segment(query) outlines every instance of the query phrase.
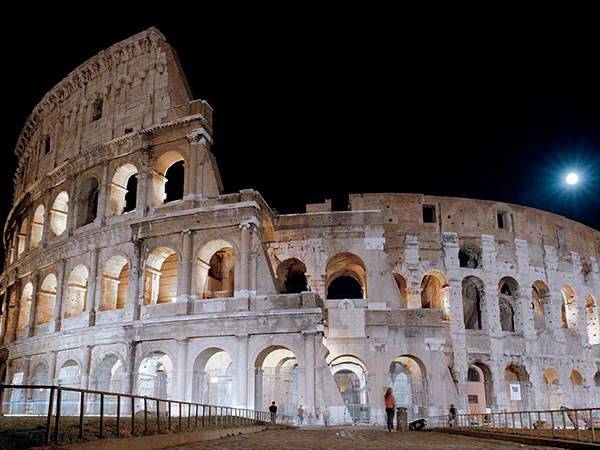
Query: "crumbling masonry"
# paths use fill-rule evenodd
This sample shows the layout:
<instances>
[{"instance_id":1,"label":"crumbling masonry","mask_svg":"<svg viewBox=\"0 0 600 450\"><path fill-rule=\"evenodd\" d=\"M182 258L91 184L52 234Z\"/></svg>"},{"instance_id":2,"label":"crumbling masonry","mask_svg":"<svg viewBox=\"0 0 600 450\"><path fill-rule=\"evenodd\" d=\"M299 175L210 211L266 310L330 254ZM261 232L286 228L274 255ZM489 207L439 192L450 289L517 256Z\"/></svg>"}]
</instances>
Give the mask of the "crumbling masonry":
<instances>
[{"instance_id":1,"label":"crumbling masonry","mask_svg":"<svg viewBox=\"0 0 600 450\"><path fill-rule=\"evenodd\" d=\"M57 384L264 409L275 399L283 412L292 412L301 404L313 422L319 422L326 408L332 424L359 421L383 422L383 389L393 386L398 406L407 406L410 418L445 412L452 402L461 410L477 412L600 405L600 331L598 319L600 233L563 217L526 207L486 201L407 194L350 195L349 211L332 212L330 202L308 205L304 214L277 215L254 189L225 195L212 153L212 108L203 100L193 100L174 51L156 29L150 29L113 46L81 65L44 96L28 119L15 149L18 156L14 204L4 229L5 269L0 279L1 310L0 377L5 383ZM4 407L5 414L36 407L17 403ZM176 171L183 172L183 185L176 187Z\"/></svg>"}]
</instances>

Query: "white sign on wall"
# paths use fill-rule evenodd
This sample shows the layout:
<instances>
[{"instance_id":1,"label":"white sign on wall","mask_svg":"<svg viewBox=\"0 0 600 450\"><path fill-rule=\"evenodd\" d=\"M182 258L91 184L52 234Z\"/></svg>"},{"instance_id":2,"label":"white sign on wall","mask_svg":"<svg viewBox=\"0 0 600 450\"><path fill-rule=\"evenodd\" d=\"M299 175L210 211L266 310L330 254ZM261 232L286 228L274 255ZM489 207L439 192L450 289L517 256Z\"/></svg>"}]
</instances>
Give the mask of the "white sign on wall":
<instances>
[{"instance_id":1,"label":"white sign on wall","mask_svg":"<svg viewBox=\"0 0 600 450\"><path fill-rule=\"evenodd\" d=\"M521 388L520 384L510 384L510 392L511 400L515 400L520 401L521 399Z\"/></svg>"}]
</instances>

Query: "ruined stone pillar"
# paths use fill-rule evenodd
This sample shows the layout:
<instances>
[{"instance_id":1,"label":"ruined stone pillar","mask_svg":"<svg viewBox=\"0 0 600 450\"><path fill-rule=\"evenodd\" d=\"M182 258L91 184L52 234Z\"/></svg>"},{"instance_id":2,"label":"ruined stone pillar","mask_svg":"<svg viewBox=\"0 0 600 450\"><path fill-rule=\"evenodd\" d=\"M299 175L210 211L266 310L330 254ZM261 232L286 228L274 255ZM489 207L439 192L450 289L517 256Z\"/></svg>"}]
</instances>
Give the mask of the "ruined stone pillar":
<instances>
[{"instance_id":1,"label":"ruined stone pillar","mask_svg":"<svg viewBox=\"0 0 600 450\"><path fill-rule=\"evenodd\" d=\"M176 379L176 383L173 390L176 399L181 400L192 400L187 398L186 397L186 379L187 365L188 343L188 339L175 340L177 344Z\"/></svg>"},{"instance_id":2,"label":"ruined stone pillar","mask_svg":"<svg viewBox=\"0 0 600 450\"><path fill-rule=\"evenodd\" d=\"M54 317L51 321L50 328L51 332L55 332L60 331L61 327L61 322L64 315L65 301L64 302L65 292L65 280L66 264L66 260L62 259L59 263L57 282L56 302L55 305Z\"/></svg>"},{"instance_id":3,"label":"ruined stone pillar","mask_svg":"<svg viewBox=\"0 0 600 450\"><path fill-rule=\"evenodd\" d=\"M238 344L238 382L237 403L240 408L248 408L248 378L250 371L248 367L248 344L249 336L246 334L237 336Z\"/></svg>"},{"instance_id":4,"label":"ruined stone pillar","mask_svg":"<svg viewBox=\"0 0 600 450\"><path fill-rule=\"evenodd\" d=\"M123 390L125 393L135 394L137 389L136 382L136 351L138 343L134 341L130 343L127 347L127 351L125 365L124 381Z\"/></svg>"},{"instance_id":5,"label":"ruined stone pillar","mask_svg":"<svg viewBox=\"0 0 600 450\"><path fill-rule=\"evenodd\" d=\"M250 222L240 223L241 234L240 243L240 279L239 290L242 295L247 295L249 290L249 280L250 258L250 229L252 225Z\"/></svg>"},{"instance_id":6,"label":"ruined stone pillar","mask_svg":"<svg viewBox=\"0 0 600 450\"><path fill-rule=\"evenodd\" d=\"M102 178L100 182L98 197L97 212L95 223L100 226L104 224L109 209L108 206L110 186L111 184L108 179L108 162L104 162L102 165Z\"/></svg>"},{"instance_id":7,"label":"ruined stone pillar","mask_svg":"<svg viewBox=\"0 0 600 450\"><path fill-rule=\"evenodd\" d=\"M65 231L68 236L72 236L75 228L76 217L78 212L77 204L76 187L77 179L74 179L71 184L69 191L68 207L67 222Z\"/></svg>"},{"instance_id":8,"label":"ruined stone pillar","mask_svg":"<svg viewBox=\"0 0 600 450\"><path fill-rule=\"evenodd\" d=\"M525 338L535 339L536 335L534 324L532 305L533 300L532 297L532 289L524 285L520 290L517 300L518 320L518 327L517 331L522 331Z\"/></svg>"},{"instance_id":9,"label":"ruined stone pillar","mask_svg":"<svg viewBox=\"0 0 600 450\"><path fill-rule=\"evenodd\" d=\"M187 178L187 182L186 197L193 198L204 195L202 174L206 155L208 155L210 143L213 141L207 131L203 128L193 130L187 137L190 144L189 149L190 158L189 165L189 170L186 170Z\"/></svg>"},{"instance_id":10,"label":"ruined stone pillar","mask_svg":"<svg viewBox=\"0 0 600 450\"><path fill-rule=\"evenodd\" d=\"M46 194L46 198L44 202L44 224L42 234L42 239L39 246L41 247L45 247L49 239L50 233L50 211L52 204L52 192L50 191Z\"/></svg>"},{"instance_id":11,"label":"ruined stone pillar","mask_svg":"<svg viewBox=\"0 0 600 450\"><path fill-rule=\"evenodd\" d=\"M420 309L422 304L421 299L421 288L407 288L407 309Z\"/></svg>"},{"instance_id":12,"label":"ruined stone pillar","mask_svg":"<svg viewBox=\"0 0 600 450\"><path fill-rule=\"evenodd\" d=\"M181 232L182 238L182 259L180 263L180 271L181 275L178 279L177 297L183 297L189 300L192 296L192 288L191 284L193 263L193 231L189 230Z\"/></svg>"},{"instance_id":13,"label":"ruined stone pillar","mask_svg":"<svg viewBox=\"0 0 600 450\"><path fill-rule=\"evenodd\" d=\"M87 292L88 298L86 299L86 303L84 311L88 311L89 315L89 325L91 326L95 325L95 317L98 310L99 312L100 294L100 284L98 280L101 275L98 269L99 249L95 249L92 254L92 260L90 270Z\"/></svg>"},{"instance_id":14,"label":"ruined stone pillar","mask_svg":"<svg viewBox=\"0 0 600 450\"><path fill-rule=\"evenodd\" d=\"M304 333L305 345L305 400L306 406L305 404L304 409L307 413L310 412L315 413L314 409L315 407L315 332Z\"/></svg>"},{"instance_id":15,"label":"ruined stone pillar","mask_svg":"<svg viewBox=\"0 0 600 450\"><path fill-rule=\"evenodd\" d=\"M501 336L501 328L499 310L498 290L498 286L492 282L484 282L484 291L481 314L482 318L482 329L487 330L491 336Z\"/></svg>"},{"instance_id":16,"label":"ruined stone pillar","mask_svg":"<svg viewBox=\"0 0 600 450\"><path fill-rule=\"evenodd\" d=\"M37 312L37 305L39 297L39 275L36 271L32 278L33 290L31 301L31 306L30 310L29 321L27 325L27 336L30 337L34 336L35 332L35 328Z\"/></svg>"},{"instance_id":17,"label":"ruined stone pillar","mask_svg":"<svg viewBox=\"0 0 600 450\"><path fill-rule=\"evenodd\" d=\"M4 342L4 337L6 333L7 327L7 322L9 306L9 301L8 288L3 295L4 298L1 306L2 310L2 319L0 331L0 343ZM1 411L1 404L0 406L0 413ZM4 381L0 379L0 382Z\"/></svg>"},{"instance_id":18,"label":"ruined stone pillar","mask_svg":"<svg viewBox=\"0 0 600 450\"><path fill-rule=\"evenodd\" d=\"M131 280L128 284L128 305L125 307L131 311L131 320L139 320L141 306L143 303L143 292L144 274L142 269L141 254L142 241L138 239L133 241L134 256L131 261L131 265L129 271L129 280Z\"/></svg>"},{"instance_id":19,"label":"ruined stone pillar","mask_svg":"<svg viewBox=\"0 0 600 450\"><path fill-rule=\"evenodd\" d=\"M152 189L151 178L153 170L149 161L145 161L140 165L138 177L138 184L136 200L136 215L140 217L144 216L151 203L150 201L152 193Z\"/></svg>"}]
</instances>

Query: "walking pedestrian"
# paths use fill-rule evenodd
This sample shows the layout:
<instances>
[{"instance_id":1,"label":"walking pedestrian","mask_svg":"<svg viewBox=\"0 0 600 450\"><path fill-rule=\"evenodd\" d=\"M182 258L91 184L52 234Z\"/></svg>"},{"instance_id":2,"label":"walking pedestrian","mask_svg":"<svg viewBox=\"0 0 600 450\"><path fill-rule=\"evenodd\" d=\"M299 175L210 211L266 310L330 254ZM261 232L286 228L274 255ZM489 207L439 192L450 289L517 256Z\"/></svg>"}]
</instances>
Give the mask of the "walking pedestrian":
<instances>
[{"instance_id":1,"label":"walking pedestrian","mask_svg":"<svg viewBox=\"0 0 600 450\"><path fill-rule=\"evenodd\" d=\"M276 417L277 409L278 409L275 403L275 401L272 401L272 403L269 408L269 410L271 414L271 421L274 425L276 422Z\"/></svg>"},{"instance_id":2,"label":"walking pedestrian","mask_svg":"<svg viewBox=\"0 0 600 450\"><path fill-rule=\"evenodd\" d=\"M299 425L302 425L303 421L303 417L304 411L302 407L302 405L301 404L298 408L297 412L298 420Z\"/></svg>"}]
</instances>

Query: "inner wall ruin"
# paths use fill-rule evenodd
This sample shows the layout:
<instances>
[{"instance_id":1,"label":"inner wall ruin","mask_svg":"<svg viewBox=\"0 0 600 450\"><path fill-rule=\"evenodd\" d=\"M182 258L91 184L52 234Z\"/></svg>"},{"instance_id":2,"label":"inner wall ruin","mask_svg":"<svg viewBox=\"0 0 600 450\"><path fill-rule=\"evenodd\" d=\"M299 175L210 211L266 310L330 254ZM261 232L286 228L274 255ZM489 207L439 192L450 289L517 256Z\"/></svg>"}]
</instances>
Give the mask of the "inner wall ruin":
<instances>
[{"instance_id":1,"label":"inner wall ruin","mask_svg":"<svg viewBox=\"0 0 600 450\"><path fill-rule=\"evenodd\" d=\"M82 64L43 97L27 121L15 149L18 159L13 207L4 228L5 269L0 278L1 314L0 379L9 384L55 384L265 410L274 399L283 413L294 414L299 404L313 423L321 423L326 410L331 423L384 422L383 393L391 385L398 406L407 406L410 418L446 413L452 402L462 413L600 406L600 330L598 314L600 232L552 213L512 204L414 194L350 194L349 211L332 211L331 202L307 205L305 214L278 215L254 189L225 195L212 149L212 109L205 101L193 99L175 53L158 30L152 28L115 45ZM36 403L18 403L45 394L13 392L15 403L4 407L4 413L35 413Z\"/></svg>"}]
</instances>

